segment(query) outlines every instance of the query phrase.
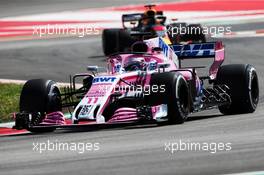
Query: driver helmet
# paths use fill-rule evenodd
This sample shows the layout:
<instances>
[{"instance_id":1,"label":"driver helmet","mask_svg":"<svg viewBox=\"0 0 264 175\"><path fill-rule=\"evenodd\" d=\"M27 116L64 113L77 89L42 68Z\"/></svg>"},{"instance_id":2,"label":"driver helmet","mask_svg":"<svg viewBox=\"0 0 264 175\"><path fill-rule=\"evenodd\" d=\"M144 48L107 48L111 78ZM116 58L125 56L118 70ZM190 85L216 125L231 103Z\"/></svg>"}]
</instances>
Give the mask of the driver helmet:
<instances>
[{"instance_id":1,"label":"driver helmet","mask_svg":"<svg viewBox=\"0 0 264 175\"><path fill-rule=\"evenodd\" d=\"M157 13L155 9L151 8L152 9L149 9L144 12L144 16L147 17L155 17L156 13Z\"/></svg>"},{"instance_id":2,"label":"driver helmet","mask_svg":"<svg viewBox=\"0 0 264 175\"><path fill-rule=\"evenodd\" d=\"M143 25L154 25L156 22L155 18L156 14L156 10L152 9L149 9L145 11L143 15L142 20Z\"/></svg>"},{"instance_id":3,"label":"driver helmet","mask_svg":"<svg viewBox=\"0 0 264 175\"><path fill-rule=\"evenodd\" d=\"M142 70L142 71L146 70L147 66L147 65L144 58L142 57L135 57L131 58L127 63L125 63L124 67L125 71L133 71Z\"/></svg>"}]
</instances>

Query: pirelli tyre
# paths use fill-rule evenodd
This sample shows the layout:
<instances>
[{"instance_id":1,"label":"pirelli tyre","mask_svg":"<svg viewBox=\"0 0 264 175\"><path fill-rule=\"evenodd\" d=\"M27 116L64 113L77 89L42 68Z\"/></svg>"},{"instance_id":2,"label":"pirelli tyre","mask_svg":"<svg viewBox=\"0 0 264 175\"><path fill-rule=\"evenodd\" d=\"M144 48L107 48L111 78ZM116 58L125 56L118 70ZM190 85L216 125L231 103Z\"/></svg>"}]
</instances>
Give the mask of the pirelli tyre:
<instances>
[{"instance_id":1,"label":"pirelli tyre","mask_svg":"<svg viewBox=\"0 0 264 175\"><path fill-rule=\"evenodd\" d=\"M154 86L158 87L159 91L155 92L151 91L151 94L148 96L146 96L146 103L155 106L153 105L163 104L167 104L168 110L168 120L169 124L183 124L188 115L190 110L190 98L188 85L186 81L183 76L179 73L175 72L163 72L165 73L161 73L153 74L150 81L150 87L154 87Z\"/></svg>"},{"instance_id":2,"label":"pirelli tyre","mask_svg":"<svg viewBox=\"0 0 264 175\"><path fill-rule=\"evenodd\" d=\"M256 110L259 99L259 89L258 78L257 73L255 68L248 64L232 64L230 65L225 65L220 67L217 74L216 83L219 84L224 84L228 86L229 88L229 93L231 97L231 104L229 105L219 106L219 109L221 113L226 114L232 114L251 113L255 111Z\"/></svg>"},{"instance_id":3,"label":"pirelli tyre","mask_svg":"<svg viewBox=\"0 0 264 175\"><path fill-rule=\"evenodd\" d=\"M122 29L104 29L102 33L102 43L103 51L106 56L111 54L119 52L123 52L127 50L133 43L134 41L132 37L130 36L130 32L126 30Z\"/></svg>"},{"instance_id":4,"label":"pirelli tyre","mask_svg":"<svg viewBox=\"0 0 264 175\"><path fill-rule=\"evenodd\" d=\"M20 97L19 107L21 114L22 112L31 113L39 113L42 119L43 117L44 119L45 114L57 111L61 111L62 110L61 101L60 91L55 82L51 80L39 79L31 79L33 80L28 80L23 87L22 90ZM30 131L35 132L45 132L52 131L55 129L29 129ZM31 119L34 120L36 119Z\"/></svg>"}]
</instances>

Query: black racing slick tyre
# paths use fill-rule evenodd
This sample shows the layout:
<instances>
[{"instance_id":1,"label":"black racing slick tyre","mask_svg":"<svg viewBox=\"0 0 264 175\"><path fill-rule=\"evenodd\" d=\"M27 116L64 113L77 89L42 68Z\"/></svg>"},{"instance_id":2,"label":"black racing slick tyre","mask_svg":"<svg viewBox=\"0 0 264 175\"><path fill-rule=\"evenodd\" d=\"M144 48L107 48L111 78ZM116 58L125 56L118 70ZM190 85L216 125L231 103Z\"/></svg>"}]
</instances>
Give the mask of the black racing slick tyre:
<instances>
[{"instance_id":1,"label":"black racing slick tyre","mask_svg":"<svg viewBox=\"0 0 264 175\"><path fill-rule=\"evenodd\" d=\"M176 72L163 72L165 73L160 73L154 74L152 75L150 83L150 87L160 87L158 92L153 92L153 90L147 99L147 103L154 106L154 105L163 104L167 104L168 108L168 120L169 124L183 124L188 115L190 110L190 98L188 85L186 81L182 75ZM160 90L163 89L165 90Z\"/></svg>"},{"instance_id":2,"label":"black racing slick tyre","mask_svg":"<svg viewBox=\"0 0 264 175\"><path fill-rule=\"evenodd\" d=\"M120 29L105 29L104 31L103 29L102 36L102 43L103 51L105 55L109 55L113 53L118 52L118 48L119 42L118 37L119 39L118 34Z\"/></svg>"},{"instance_id":3,"label":"black racing slick tyre","mask_svg":"<svg viewBox=\"0 0 264 175\"><path fill-rule=\"evenodd\" d=\"M120 52L123 52L127 49L132 45L134 41L131 37L129 31L122 29L104 29L102 33L102 43L103 51L106 56L109 55Z\"/></svg>"},{"instance_id":4,"label":"black racing slick tyre","mask_svg":"<svg viewBox=\"0 0 264 175\"><path fill-rule=\"evenodd\" d=\"M61 111L62 110L61 101L60 91L58 87L56 86L55 82L51 80L39 79L33 79L26 82L22 89L21 95L20 96L20 100L19 104L20 112L33 113L39 113L44 119L45 114L57 111ZM54 129L49 130L37 129L29 129L30 131L35 132L44 132L53 131Z\"/></svg>"},{"instance_id":5,"label":"black racing slick tyre","mask_svg":"<svg viewBox=\"0 0 264 175\"><path fill-rule=\"evenodd\" d=\"M217 74L216 83L219 84L224 84L228 86L229 88L229 94L231 98L231 104L229 105L219 106L219 109L221 113L226 114L236 114L251 113L255 111L256 110L259 99L259 89L258 78L257 73L255 68L250 65L246 64L233 64L229 65L225 65L220 67Z\"/></svg>"}]
</instances>

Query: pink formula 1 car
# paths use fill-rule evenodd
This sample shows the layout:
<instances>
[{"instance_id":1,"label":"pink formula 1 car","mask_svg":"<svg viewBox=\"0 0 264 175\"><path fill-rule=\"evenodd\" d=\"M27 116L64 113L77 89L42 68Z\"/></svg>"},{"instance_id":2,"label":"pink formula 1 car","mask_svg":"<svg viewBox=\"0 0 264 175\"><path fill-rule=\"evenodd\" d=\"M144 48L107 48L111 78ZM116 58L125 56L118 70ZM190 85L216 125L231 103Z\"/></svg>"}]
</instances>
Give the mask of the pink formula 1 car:
<instances>
[{"instance_id":1,"label":"pink formula 1 car","mask_svg":"<svg viewBox=\"0 0 264 175\"><path fill-rule=\"evenodd\" d=\"M113 54L108 57L108 69L96 66L88 66L88 73L74 75L71 79L70 87L62 89L58 88L54 81L41 79L35 79L27 81L23 88L20 99L20 112L15 114L15 129L27 129L31 131L37 132L72 126L88 125L103 125L125 123L158 123L179 124L183 123L190 113L213 108L218 107L221 113L226 114L249 113L254 112L257 106L259 97L258 77L255 68L250 65L237 64L220 66L224 60L224 47L221 42L213 42L194 44L167 45L161 37L154 38L134 43L131 48L132 52ZM198 76L196 69L200 67L182 67L180 62L184 59L201 59L208 58L214 59L213 63L210 68L208 76ZM71 114L71 122L65 122L65 118L63 113L67 112ZM82 86L77 89L76 82L82 82Z\"/></svg>"}]
</instances>

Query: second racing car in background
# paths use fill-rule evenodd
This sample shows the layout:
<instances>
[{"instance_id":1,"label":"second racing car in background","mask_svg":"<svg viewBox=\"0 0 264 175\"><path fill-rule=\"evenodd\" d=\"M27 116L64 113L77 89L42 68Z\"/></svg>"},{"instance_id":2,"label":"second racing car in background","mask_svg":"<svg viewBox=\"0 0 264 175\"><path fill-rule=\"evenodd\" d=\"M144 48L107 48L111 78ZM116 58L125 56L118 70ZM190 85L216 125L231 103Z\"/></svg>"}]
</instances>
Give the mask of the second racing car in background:
<instances>
[{"instance_id":1,"label":"second racing car in background","mask_svg":"<svg viewBox=\"0 0 264 175\"><path fill-rule=\"evenodd\" d=\"M234 64L221 66L224 60L224 55L225 49L222 42L213 42L169 45L160 37L135 42L132 46L131 52L113 54L108 57L108 69L95 66L87 66L90 72L74 75L71 81L71 86L62 93L54 81L42 79L35 79L27 81L22 90L20 100L20 111L15 114L15 129L26 129L34 132L47 131L51 131L57 128L70 127L77 127L84 124L93 125L101 125L127 123L143 123L147 122L156 123L181 124L185 121L189 114L200 111L213 108L218 107L221 113L228 114L250 113L255 111L259 100L259 90L257 72L253 66L246 64ZM180 62L184 59L194 59L204 58L209 58L214 60L209 70L208 76L200 76L196 69L201 67L183 67ZM70 124L65 122L64 113L68 110L71 114L72 121ZM77 89L76 83L78 79L82 79L82 87Z\"/></svg>"},{"instance_id":2,"label":"second racing car in background","mask_svg":"<svg viewBox=\"0 0 264 175\"><path fill-rule=\"evenodd\" d=\"M141 38L137 33L149 33L149 36L144 35L145 39L150 38L158 37L162 37L167 40L167 44L176 44L182 42L190 41L195 42L205 42L206 40L205 36L203 33L203 27L199 24L188 24L183 22L179 22L167 23L167 17L163 15L163 11L159 11L155 10L155 5L146 5L146 10L144 13L140 13L126 14L122 15L122 20L123 28L105 29L102 34L102 41L103 51L105 55L108 55L117 52L128 51L131 45L136 41L141 40Z\"/></svg>"}]
</instances>

